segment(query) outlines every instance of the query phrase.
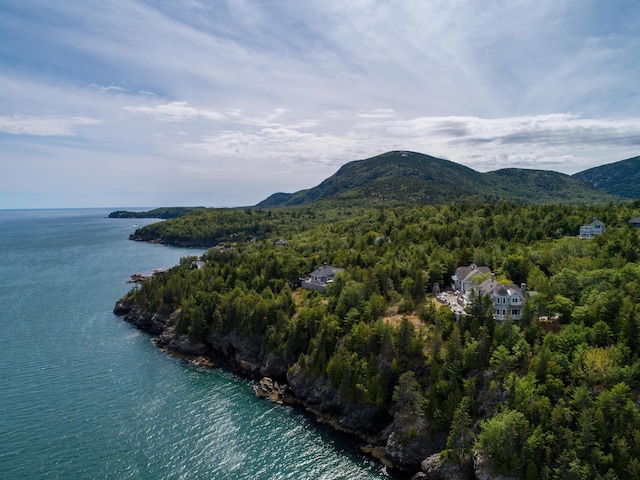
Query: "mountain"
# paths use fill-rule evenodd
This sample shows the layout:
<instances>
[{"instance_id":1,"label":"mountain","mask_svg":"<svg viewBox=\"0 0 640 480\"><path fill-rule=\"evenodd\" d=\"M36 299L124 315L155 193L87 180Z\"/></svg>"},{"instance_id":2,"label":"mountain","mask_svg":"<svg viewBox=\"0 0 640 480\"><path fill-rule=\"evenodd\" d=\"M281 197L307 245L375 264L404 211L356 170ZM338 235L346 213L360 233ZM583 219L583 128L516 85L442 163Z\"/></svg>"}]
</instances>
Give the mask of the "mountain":
<instances>
[{"instance_id":1,"label":"mountain","mask_svg":"<svg viewBox=\"0 0 640 480\"><path fill-rule=\"evenodd\" d=\"M586 182L603 191L626 198L636 199L640 199L640 156L588 169L573 175L573 177Z\"/></svg>"},{"instance_id":2,"label":"mountain","mask_svg":"<svg viewBox=\"0 0 640 480\"><path fill-rule=\"evenodd\" d=\"M493 190L494 195L503 200L510 200L522 203L532 203L549 204L553 203L576 204L591 204L606 203L612 201L620 201L620 198L609 194L571 176L552 171L513 168L509 168L481 174L485 181Z\"/></svg>"},{"instance_id":3,"label":"mountain","mask_svg":"<svg viewBox=\"0 0 640 480\"><path fill-rule=\"evenodd\" d=\"M491 202L507 200L534 203L599 203L619 200L619 198L601 191L577 178L551 171L516 169L504 169L484 174L450 161L414 152L392 151L369 159L353 161L344 165L333 175L315 187L291 194L276 193L255 206L260 208L302 205L317 201L347 201L351 204L368 203L394 203L439 204L455 201L474 202Z\"/></svg>"},{"instance_id":4,"label":"mountain","mask_svg":"<svg viewBox=\"0 0 640 480\"><path fill-rule=\"evenodd\" d=\"M337 173L326 179L316 187L291 194L275 194L257 206L264 207L264 202L270 202L272 207L279 200L285 200L278 205L294 206L321 200L348 200L352 202L367 201L434 203L453 201L459 197L456 191L451 189L449 185L457 185L457 189L464 189L466 196L481 195L480 187L482 183L481 174L469 168L450 161L417 153L394 151L364 160L352 161L342 166Z\"/></svg>"}]
</instances>

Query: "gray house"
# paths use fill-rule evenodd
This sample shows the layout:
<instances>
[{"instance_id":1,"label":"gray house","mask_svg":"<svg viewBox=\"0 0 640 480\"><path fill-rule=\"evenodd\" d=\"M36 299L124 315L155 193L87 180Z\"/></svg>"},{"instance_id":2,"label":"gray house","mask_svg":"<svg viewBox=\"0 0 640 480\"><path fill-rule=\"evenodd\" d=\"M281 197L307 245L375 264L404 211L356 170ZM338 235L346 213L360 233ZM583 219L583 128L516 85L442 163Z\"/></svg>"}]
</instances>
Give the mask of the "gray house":
<instances>
[{"instance_id":1,"label":"gray house","mask_svg":"<svg viewBox=\"0 0 640 480\"><path fill-rule=\"evenodd\" d=\"M473 277L477 275L487 275L491 273L491 271L488 267L484 266L479 267L472 263L470 266L465 266L457 268L452 278L454 290L462 293L466 293L471 289Z\"/></svg>"},{"instance_id":2,"label":"gray house","mask_svg":"<svg viewBox=\"0 0 640 480\"><path fill-rule=\"evenodd\" d=\"M190 268L193 269L201 269L205 266L206 262L204 261L198 260L200 261L194 261L190 264Z\"/></svg>"},{"instance_id":3,"label":"gray house","mask_svg":"<svg viewBox=\"0 0 640 480\"><path fill-rule=\"evenodd\" d=\"M589 239L595 238L595 236L603 233L606 231L606 227L604 223L600 221L594 216L592 223L580 227L579 237Z\"/></svg>"},{"instance_id":4,"label":"gray house","mask_svg":"<svg viewBox=\"0 0 640 480\"><path fill-rule=\"evenodd\" d=\"M323 265L309 274L308 278L302 280L301 286L304 288L321 292L325 292L329 283L331 283L337 273L344 271L343 268L325 265Z\"/></svg>"},{"instance_id":5,"label":"gray house","mask_svg":"<svg viewBox=\"0 0 640 480\"><path fill-rule=\"evenodd\" d=\"M486 294L491 296L493 300L495 308L495 312L494 316L498 321L502 321L508 317L514 320L520 319L522 315L522 309L525 299L536 293L534 292L528 292L524 283L519 287L513 284L504 285L498 282L495 278L493 272L490 277L475 288L478 294Z\"/></svg>"}]
</instances>

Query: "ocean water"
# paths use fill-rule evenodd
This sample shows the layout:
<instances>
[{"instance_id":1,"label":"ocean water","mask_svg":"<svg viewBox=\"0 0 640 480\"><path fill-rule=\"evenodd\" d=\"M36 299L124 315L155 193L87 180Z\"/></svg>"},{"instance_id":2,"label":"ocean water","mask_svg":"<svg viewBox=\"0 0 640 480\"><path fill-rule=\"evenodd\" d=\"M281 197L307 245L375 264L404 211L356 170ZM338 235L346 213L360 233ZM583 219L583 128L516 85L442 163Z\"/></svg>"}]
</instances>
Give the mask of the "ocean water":
<instances>
[{"instance_id":1,"label":"ocean water","mask_svg":"<svg viewBox=\"0 0 640 480\"><path fill-rule=\"evenodd\" d=\"M92 209L0 211L0 479L389 479L383 467L359 452L357 441L323 427L291 407L275 405L254 396L251 383L220 369L208 370L166 355L151 344L149 335L136 330L111 312L116 300L129 290L129 275L172 266L183 256L196 255L202 251L132 242L126 239L139 226L153 220L105 218L109 210Z\"/></svg>"}]
</instances>

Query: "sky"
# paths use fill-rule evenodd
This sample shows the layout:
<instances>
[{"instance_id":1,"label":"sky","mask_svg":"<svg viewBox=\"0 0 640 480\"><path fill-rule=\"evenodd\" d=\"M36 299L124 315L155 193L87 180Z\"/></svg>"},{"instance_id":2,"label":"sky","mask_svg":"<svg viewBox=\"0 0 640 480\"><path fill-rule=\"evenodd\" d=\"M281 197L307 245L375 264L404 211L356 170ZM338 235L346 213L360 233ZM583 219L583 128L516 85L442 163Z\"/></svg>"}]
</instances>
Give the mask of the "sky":
<instances>
[{"instance_id":1,"label":"sky","mask_svg":"<svg viewBox=\"0 0 640 480\"><path fill-rule=\"evenodd\" d=\"M148 207L197 205L219 207L252 205L277 192L293 192L315 186L346 163L394 150L410 150L450 160L482 172L510 167L544 169L569 174L640 155L640 1L634 0L193 0L0 0L0 208Z\"/></svg>"}]
</instances>

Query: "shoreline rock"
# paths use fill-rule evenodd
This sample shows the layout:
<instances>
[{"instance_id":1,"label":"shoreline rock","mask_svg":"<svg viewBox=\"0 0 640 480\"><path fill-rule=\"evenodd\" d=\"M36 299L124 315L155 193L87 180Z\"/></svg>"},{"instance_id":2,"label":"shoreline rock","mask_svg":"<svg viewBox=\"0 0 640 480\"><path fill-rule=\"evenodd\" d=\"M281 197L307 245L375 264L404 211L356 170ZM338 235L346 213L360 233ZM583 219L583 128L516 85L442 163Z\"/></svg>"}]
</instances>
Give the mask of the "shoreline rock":
<instances>
[{"instance_id":1,"label":"shoreline rock","mask_svg":"<svg viewBox=\"0 0 640 480\"><path fill-rule=\"evenodd\" d=\"M439 453L430 456L421 462L421 471L412 477L412 480L475 480L474 470L470 462L466 464L457 464L445 458Z\"/></svg>"},{"instance_id":2,"label":"shoreline rock","mask_svg":"<svg viewBox=\"0 0 640 480\"><path fill-rule=\"evenodd\" d=\"M181 311L154 313L144 312L128 294L116 302L113 312L138 329L157 335L151 342L171 356L187 360L204 367L226 366L240 376L259 381L253 388L257 396L280 404L297 405L314 416L317 422L331 426L334 430L354 436L367 444L360 449L375 458L387 467L412 474L420 469L420 463L425 457L418 459L413 455L406 456L405 448L394 436L394 417L384 408L359 402L341 402L339 393L327 378L312 375L304 371L294 362L290 361L275 353L263 354L259 341L233 332L223 336L210 335L201 343L194 343L185 335L177 335L174 326L179 318Z\"/></svg>"},{"instance_id":3,"label":"shoreline rock","mask_svg":"<svg viewBox=\"0 0 640 480\"><path fill-rule=\"evenodd\" d=\"M212 248L215 244L212 245L211 242L199 242L172 240L166 240L160 237L147 237L143 235L133 233L129 235L128 239L133 241L144 242L152 244L168 245L172 246L188 248Z\"/></svg>"},{"instance_id":4,"label":"shoreline rock","mask_svg":"<svg viewBox=\"0 0 640 480\"><path fill-rule=\"evenodd\" d=\"M281 404L295 404L296 400L292 392L287 384L281 384L269 377L264 377L253 387L254 391L259 398L267 399L274 403Z\"/></svg>"}]
</instances>

